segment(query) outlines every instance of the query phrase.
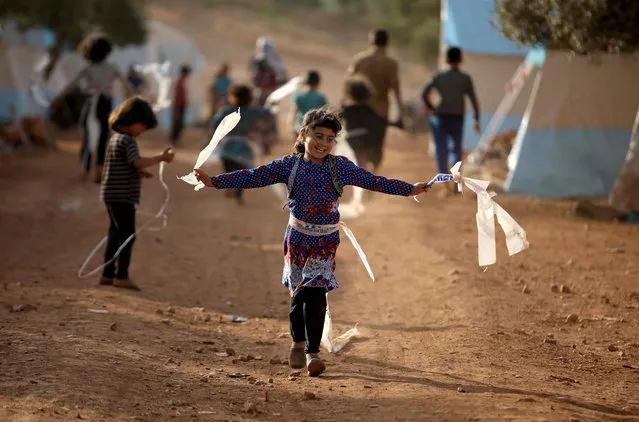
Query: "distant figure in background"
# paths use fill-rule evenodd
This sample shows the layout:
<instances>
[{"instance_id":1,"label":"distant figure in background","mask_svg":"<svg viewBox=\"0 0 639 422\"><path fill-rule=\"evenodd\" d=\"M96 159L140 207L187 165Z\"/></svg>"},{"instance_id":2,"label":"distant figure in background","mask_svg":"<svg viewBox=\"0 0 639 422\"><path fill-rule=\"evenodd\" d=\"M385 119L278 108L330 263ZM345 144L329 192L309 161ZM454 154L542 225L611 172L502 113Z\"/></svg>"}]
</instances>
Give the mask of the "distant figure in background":
<instances>
[{"instance_id":1,"label":"distant figure in background","mask_svg":"<svg viewBox=\"0 0 639 422\"><path fill-rule=\"evenodd\" d=\"M291 110L291 114L294 119L293 126L295 134L294 139L297 139L300 129L301 131L303 118L306 113L311 110L321 108L327 104L326 97L318 91L321 80L319 72L313 70L308 72L305 82L305 85L308 87L306 91L301 93L296 94L293 98L293 102L294 106Z\"/></svg>"},{"instance_id":2,"label":"distant figure in background","mask_svg":"<svg viewBox=\"0 0 639 422\"><path fill-rule=\"evenodd\" d=\"M230 64L225 62L219 68L215 75L215 78L211 87L211 114L212 119L218 111L223 107L228 104L228 92L233 81L230 76Z\"/></svg>"},{"instance_id":3,"label":"distant figure in background","mask_svg":"<svg viewBox=\"0 0 639 422\"><path fill-rule=\"evenodd\" d=\"M257 105L264 106L267 97L276 89L288 81L288 73L282 60L276 50L274 40L269 37L259 37L256 43L256 51L251 61L251 71L253 84L259 91Z\"/></svg>"},{"instance_id":4,"label":"distant figure in background","mask_svg":"<svg viewBox=\"0 0 639 422\"><path fill-rule=\"evenodd\" d=\"M375 173L382 161L384 136L388 122L382 117L377 114L370 104L372 90L367 80L360 78L352 78L345 83L345 95L350 105L343 106L342 115L344 122L347 141L355 153L358 165Z\"/></svg>"},{"instance_id":5,"label":"distant figure in background","mask_svg":"<svg viewBox=\"0 0 639 422\"><path fill-rule=\"evenodd\" d=\"M185 114L188 107L188 96L187 81L191 71L190 66L182 64L178 78L175 83L174 90L172 125L170 137L170 142L175 145L179 142L184 125Z\"/></svg>"},{"instance_id":6,"label":"distant figure in background","mask_svg":"<svg viewBox=\"0 0 639 422\"><path fill-rule=\"evenodd\" d=\"M223 166L225 173L253 167L256 161L264 152L265 146L259 136L259 126L271 117L270 111L264 108L253 106L253 92L250 86L242 84L233 84L229 90L229 104L220 109L214 118L211 130L212 135L225 117L240 108L241 119L235 128L224 137L216 149ZM239 188L229 192L229 196L234 196L239 204L243 204L243 190Z\"/></svg>"},{"instance_id":7,"label":"distant figure in background","mask_svg":"<svg viewBox=\"0 0 639 422\"><path fill-rule=\"evenodd\" d=\"M144 88L144 83L145 81L143 77L135 68L136 64L132 62L129 66L127 74L127 79L129 83L134 90L136 94L142 92Z\"/></svg>"},{"instance_id":8,"label":"distant figure in background","mask_svg":"<svg viewBox=\"0 0 639 422\"><path fill-rule=\"evenodd\" d=\"M112 50L112 43L104 34L96 33L90 35L81 42L78 47L78 53L90 63L78 73L51 102L50 108L55 109L58 102L63 99L75 89L80 80L84 80L90 96L84 105L81 118L81 123L84 129L84 134L81 152L81 160L83 172L83 181L87 178L91 165L92 155L96 154L95 182L100 184L109 132L109 115L112 110L112 85L115 80L119 79L127 92L127 96L133 94L134 90L115 64L106 61Z\"/></svg>"},{"instance_id":9,"label":"distant figure in background","mask_svg":"<svg viewBox=\"0 0 639 422\"><path fill-rule=\"evenodd\" d=\"M469 97L473 107L475 120L474 129L477 134L480 130L479 119L479 107L471 77L459 69L462 62L462 50L456 47L450 47L447 52L447 62L449 66L449 70L437 74L425 88L422 94L422 98L426 106L427 111L431 117L430 122L436 149L437 166L440 173L448 173L449 167L449 138L453 139L452 164L462 160L463 132L465 113L465 96ZM441 98L440 104L436 107L430 101L430 94L433 89L437 90Z\"/></svg>"},{"instance_id":10,"label":"distant figure in background","mask_svg":"<svg viewBox=\"0 0 639 422\"><path fill-rule=\"evenodd\" d=\"M393 124L402 128L403 115L398 66L397 61L387 56L387 49L389 41L389 33L385 30L379 29L370 33L369 38L371 48L356 55L348 69L348 74L363 77L368 80L372 89L370 101L370 105L377 114L387 122L389 118L389 95L392 91L399 109L398 122ZM381 134L374 135L381 138L383 146L386 130L386 126L384 126Z\"/></svg>"}]
</instances>

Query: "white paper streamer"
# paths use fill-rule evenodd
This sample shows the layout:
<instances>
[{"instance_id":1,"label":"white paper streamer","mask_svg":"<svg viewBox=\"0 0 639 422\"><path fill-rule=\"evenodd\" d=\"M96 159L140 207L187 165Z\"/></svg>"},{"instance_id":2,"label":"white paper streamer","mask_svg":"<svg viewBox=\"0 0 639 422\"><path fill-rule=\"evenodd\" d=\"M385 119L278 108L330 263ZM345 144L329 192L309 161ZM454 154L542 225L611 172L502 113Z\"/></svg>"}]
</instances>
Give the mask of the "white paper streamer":
<instances>
[{"instance_id":1,"label":"white paper streamer","mask_svg":"<svg viewBox=\"0 0 639 422\"><path fill-rule=\"evenodd\" d=\"M166 61L163 63L152 63L137 65L133 68L137 71L143 74L153 76L158 86L158 92L155 104L153 106L153 110L157 112L163 109L170 107L172 103L169 97L169 94L171 86L171 82L170 69L171 65L170 61Z\"/></svg>"},{"instance_id":2,"label":"white paper streamer","mask_svg":"<svg viewBox=\"0 0 639 422\"><path fill-rule=\"evenodd\" d=\"M299 232L311 236L325 236L339 231L340 227L342 228L356 250L370 277L374 282L375 278L366 256L351 230L345 222L341 221L336 224L327 224L323 225L317 224L307 223L297 219L291 214L289 216L289 225Z\"/></svg>"},{"instance_id":3,"label":"white paper streamer","mask_svg":"<svg viewBox=\"0 0 639 422\"><path fill-rule=\"evenodd\" d=\"M106 243L108 236L106 236L98 243L85 260L78 271L78 277L82 279L92 276L117 259L123 249L131 242L134 237L146 229L150 231L159 231L165 228L167 224L168 218L165 212L170 200L170 192L168 186L164 180L164 172L165 162L161 162L159 166L159 180L165 192L165 198L163 204L157 213L150 219L136 230L135 233L128 237L117 250L112 259L87 273L82 274L89 262L101 247ZM159 218L162 218L162 225L154 228L148 226Z\"/></svg>"},{"instance_id":4,"label":"white paper streamer","mask_svg":"<svg viewBox=\"0 0 639 422\"><path fill-rule=\"evenodd\" d=\"M292 95L299 87L302 82L302 76L296 76L270 94L265 101L265 106L269 107L290 95Z\"/></svg>"},{"instance_id":5,"label":"white paper streamer","mask_svg":"<svg viewBox=\"0 0 639 422\"><path fill-rule=\"evenodd\" d=\"M96 93L89 99L90 103L88 110L87 121L86 120L88 140L87 141L87 147L89 152L95 155L97 153L101 128L100 127L100 123L97 116L97 105L99 98L99 94Z\"/></svg>"},{"instance_id":6,"label":"white paper streamer","mask_svg":"<svg viewBox=\"0 0 639 422\"><path fill-rule=\"evenodd\" d=\"M31 78L31 82L30 91L35 102L39 105L45 108L49 107L51 103L47 98L42 87L43 83L43 73L45 68L50 61L49 54L44 54L36 63L33 68L33 74Z\"/></svg>"},{"instance_id":7,"label":"white paper streamer","mask_svg":"<svg viewBox=\"0 0 639 422\"><path fill-rule=\"evenodd\" d=\"M218 126L212 138L207 146L200 152L193 168L198 169L204 164L205 164L219 143L240 121L240 110L227 115ZM187 175L179 177L177 178L191 185L195 186L194 190L198 191L205 187L204 183L197 180L195 173L192 172Z\"/></svg>"},{"instance_id":8,"label":"white paper streamer","mask_svg":"<svg viewBox=\"0 0 639 422\"><path fill-rule=\"evenodd\" d=\"M365 209L363 202L364 189L353 186L353 196L350 202L344 204L340 203L339 208L340 214L342 218L355 218L364 213ZM338 137L337 144L334 151L335 155L346 157L356 165L358 164L354 151L348 142L343 131Z\"/></svg>"},{"instance_id":9,"label":"white paper streamer","mask_svg":"<svg viewBox=\"0 0 639 422\"><path fill-rule=\"evenodd\" d=\"M333 337L332 321L331 319L330 308L328 304L328 293L327 296L327 307L321 342L321 345L326 348L329 353L338 353L349 343L351 339L360 335L360 333L357 325L338 337Z\"/></svg>"},{"instance_id":10,"label":"white paper streamer","mask_svg":"<svg viewBox=\"0 0 639 422\"><path fill-rule=\"evenodd\" d=\"M452 181L457 182L458 189L461 193L463 184L477 195L477 211L476 218L478 234L478 261L480 266L488 266L496 263L496 246L494 217L497 216L497 221L505 234L509 257L530 247L525 231L502 207L492 199L497 193L487 190L490 182L485 180L462 177L460 172L461 160L451 168L451 174L437 174L428 184L441 183Z\"/></svg>"}]
</instances>

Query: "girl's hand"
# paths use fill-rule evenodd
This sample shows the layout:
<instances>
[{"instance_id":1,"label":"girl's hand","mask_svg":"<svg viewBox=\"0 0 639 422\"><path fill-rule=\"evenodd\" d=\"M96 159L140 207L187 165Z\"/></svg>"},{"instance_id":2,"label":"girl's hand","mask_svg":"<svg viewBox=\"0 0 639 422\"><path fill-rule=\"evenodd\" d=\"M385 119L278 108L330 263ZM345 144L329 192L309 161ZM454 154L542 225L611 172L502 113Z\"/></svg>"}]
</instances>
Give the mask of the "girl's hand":
<instances>
[{"instance_id":1,"label":"girl's hand","mask_svg":"<svg viewBox=\"0 0 639 422\"><path fill-rule=\"evenodd\" d=\"M206 186L209 187L213 187L213 184L210 176L200 169L194 169L194 171L196 178Z\"/></svg>"},{"instance_id":2,"label":"girl's hand","mask_svg":"<svg viewBox=\"0 0 639 422\"><path fill-rule=\"evenodd\" d=\"M414 184L410 196L414 196L427 192L432 187L426 182L420 182L415 184Z\"/></svg>"}]
</instances>

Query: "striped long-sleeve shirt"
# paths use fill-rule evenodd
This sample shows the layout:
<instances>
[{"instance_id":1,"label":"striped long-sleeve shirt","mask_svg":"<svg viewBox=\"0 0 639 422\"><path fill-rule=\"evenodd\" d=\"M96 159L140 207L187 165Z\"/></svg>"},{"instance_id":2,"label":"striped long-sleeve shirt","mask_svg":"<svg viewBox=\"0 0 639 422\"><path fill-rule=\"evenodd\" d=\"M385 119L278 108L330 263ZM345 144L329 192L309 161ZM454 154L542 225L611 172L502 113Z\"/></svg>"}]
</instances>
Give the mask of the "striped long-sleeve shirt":
<instances>
[{"instance_id":1,"label":"striped long-sleeve shirt","mask_svg":"<svg viewBox=\"0 0 639 422\"><path fill-rule=\"evenodd\" d=\"M136 159L140 157L139 149L137 143L133 137L124 134L116 133L110 139L107 149L100 193L100 200L106 203L126 203L139 204L140 200L141 182L141 175L139 170L133 164Z\"/></svg>"}]
</instances>

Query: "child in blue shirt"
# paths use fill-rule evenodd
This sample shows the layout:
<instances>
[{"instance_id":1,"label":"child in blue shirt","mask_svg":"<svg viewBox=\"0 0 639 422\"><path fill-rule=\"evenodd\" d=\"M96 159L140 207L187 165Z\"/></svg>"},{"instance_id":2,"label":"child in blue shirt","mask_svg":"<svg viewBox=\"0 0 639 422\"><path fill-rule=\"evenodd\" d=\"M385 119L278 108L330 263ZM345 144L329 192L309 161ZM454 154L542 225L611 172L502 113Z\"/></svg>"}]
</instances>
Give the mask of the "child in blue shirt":
<instances>
[{"instance_id":1,"label":"child in blue shirt","mask_svg":"<svg viewBox=\"0 0 639 422\"><path fill-rule=\"evenodd\" d=\"M298 134L302 127L303 117L308 111L321 108L327 104L325 96L318 91L321 79L318 71L309 71L305 83L308 87L308 90L302 93L296 94L293 99L295 116L294 126L295 138L297 138Z\"/></svg>"}]
</instances>

